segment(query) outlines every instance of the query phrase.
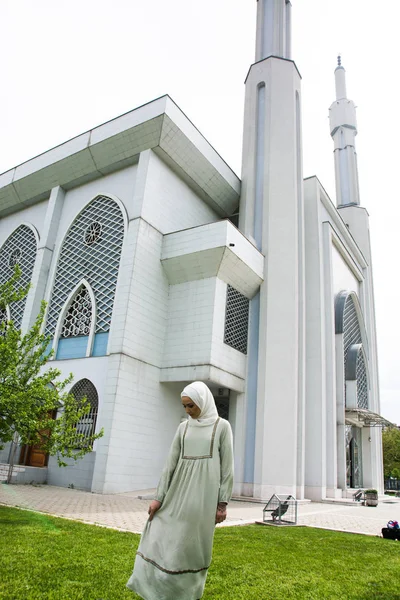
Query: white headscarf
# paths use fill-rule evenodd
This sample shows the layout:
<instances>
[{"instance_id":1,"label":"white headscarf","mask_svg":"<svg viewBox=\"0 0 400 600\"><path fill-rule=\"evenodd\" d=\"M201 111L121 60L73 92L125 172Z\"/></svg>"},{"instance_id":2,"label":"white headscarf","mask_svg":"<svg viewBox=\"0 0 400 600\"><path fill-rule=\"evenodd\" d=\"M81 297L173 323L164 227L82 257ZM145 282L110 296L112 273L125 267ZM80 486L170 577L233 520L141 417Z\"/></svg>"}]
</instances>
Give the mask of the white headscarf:
<instances>
[{"instance_id":1,"label":"white headscarf","mask_svg":"<svg viewBox=\"0 0 400 600\"><path fill-rule=\"evenodd\" d=\"M209 388L203 382L197 381L185 387L181 394L181 397L188 397L200 408L201 412L198 418L196 420L189 416L189 426L205 426L213 424L219 416L216 407L214 398Z\"/></svg>"}]
</instances>

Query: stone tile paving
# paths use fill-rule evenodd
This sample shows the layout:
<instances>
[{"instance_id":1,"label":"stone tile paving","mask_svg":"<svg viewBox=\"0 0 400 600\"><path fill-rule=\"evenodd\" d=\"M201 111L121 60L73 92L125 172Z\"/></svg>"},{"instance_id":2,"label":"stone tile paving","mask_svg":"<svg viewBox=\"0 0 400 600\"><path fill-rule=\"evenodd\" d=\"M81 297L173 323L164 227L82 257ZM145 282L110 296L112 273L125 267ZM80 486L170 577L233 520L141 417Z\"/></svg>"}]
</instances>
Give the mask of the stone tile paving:
<instances>
[{"instance_id":1,"label":"stone tile paving","mask_svg":"<svg viewBox=\"0 0 400 600\"><path fill-rule=\"evenodd\" d=\"M142 531L147 519L147 508L150 500L138 499L139 492L110 495L95 494L78 490L44 485L12 485L0 484L0 503L105 526L138 533ZM400 521L400 499L387 499L386 503L381 501L378 507L365 507L358 504L353 505L320 503L298 504L298 524L307 526L374 535L380 535L381 529L391 518ZM229 504L228 519L222 526L228 526L244 524L262 520L263 504L233 501Z\"/></svg>"},{"instance_id":2,"label":"stone tile paving","mask_svg":"<svg viewBox=\"0 0 400 600\"><path fill-rule=\"evenodd\" d=\"M141 532L147 519L147 508L150 501L137 499L137 494L102 495L71 489L52 486L12 485L0 484L0 503L10 505L91 523L94 523L133 532Z\"/></svg>"}]
</instances>

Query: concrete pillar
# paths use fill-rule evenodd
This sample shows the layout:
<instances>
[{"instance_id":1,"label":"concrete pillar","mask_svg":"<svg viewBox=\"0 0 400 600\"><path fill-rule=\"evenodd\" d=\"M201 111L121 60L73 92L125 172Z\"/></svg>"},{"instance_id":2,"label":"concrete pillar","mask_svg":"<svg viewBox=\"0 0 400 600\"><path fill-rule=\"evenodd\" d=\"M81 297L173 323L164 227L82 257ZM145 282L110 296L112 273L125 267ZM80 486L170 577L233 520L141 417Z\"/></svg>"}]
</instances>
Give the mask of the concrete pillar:
<instances>
[{"instance_id":1,"label":"concrete pillar","mask_svg":"<svg viewBox=\"0 0 400 600\"><path fill-rule=\"evenodd\" d=\"M38 247L36 258L31 281L32 285L28 293L22 325L22 331L26 332L31 327L39 313L41 301L45 298L45 294L48 281L49 272L53 257L54 248L58 230L65 194L64 190L59 186L52 189L47 206L43 231Z\"/></svg>"},{"instance_id":2,"label":"concrete pillar","mask_svg":"<svg viewBox=\"0 0 400 600\"><path fill-rule=\"evenodd\" d=\"M250 338L250 345L258 343L257 408L254 473L254 495L265 498L275 493L297 494L299 473L298 464L302 454L302 436L299 449L299 421L304 422L302 389L304 384L304 296L303 248L302 181L300 129L299 117L300 77L296 67L291 61L272 57L252 65L246 83L245 120L243 151L242 194L240 212L240 229L259 246L265 257L264 281L260 291L260 309L258 342Z\"/></svg>"}]
</instances>

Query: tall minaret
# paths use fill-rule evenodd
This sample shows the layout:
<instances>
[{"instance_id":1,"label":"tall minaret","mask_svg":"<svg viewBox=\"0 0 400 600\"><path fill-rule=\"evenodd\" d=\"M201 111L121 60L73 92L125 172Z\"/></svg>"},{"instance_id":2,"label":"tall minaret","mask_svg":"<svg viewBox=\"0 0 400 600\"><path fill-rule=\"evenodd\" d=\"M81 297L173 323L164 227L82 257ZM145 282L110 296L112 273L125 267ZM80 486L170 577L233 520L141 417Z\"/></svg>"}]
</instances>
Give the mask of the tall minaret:
<instances>
[{"instance_id":1,"label":"tall minaret","mask_svg":"<svg viewBox=\"0 0 400 600\"><path fill-rule=\"evenodd\" d=\"M301 498L304 492L304 231L300 98L300 75L291 57L291 4L289 0L258 0L257 19L256 62L251 66L246 80L242 172L242 190L239 225L242 232L255 243L265 257L264 283L251 305L246 401L246 444L243 493L267 499L273 493L292 494Z\"/></svg>"},{"instance_id":2,"label":"tall minaret","mask_svg":"<svg viewBox=\"0 0 400 600\"><path fill-rule=\"evenodd\" d=\"M338 65L335 71L336 95L336 99L330 108L330 125L331 135L334 141L335 170L336 186L337 206L360 205L357 163L357 157L355 147L355 138L357 134L356 109L353 101L347 99L346 88L346 73L344 68L341 64L341 58L339 55L338 60Z\"/></svg>"},{"instance_id":3,"label":"tall minaret","mask_svg":"<svg viewBox=\"0 0 400 600\"><path fill-rule=\"evenodd\" d=\"M270 56L281 57L291 59L291 4L289 0L285 2L272 0L257 0L257 24L256 47L256 61L262 60Z\"/></svg>"},{"instance_id":4,"label":"tall minaret","mask_svg":"<svg viewBox=\"0 0 400 600\"><path fill-rule=\"evenodd\" d=\"M335 71L336 89L336 101L330 106L330 129L334 144L337 205L339 213L362 253L367 265L363 270L363 279L359 285L359 298L363 312L368 338L368 346L365 350L367 355L369 370L369 395L371 411L380 414L376 329L375 320L374 293L370 238L369 217L367 209L360 205L359 183L355 145L355 137L357 133L356 112L354 103L346 98L346 88L345 71L338 56L338 65ZM382 448L379 428L371 428L369 437L370 441L363 446L363 460L365 464L369 463L368 471L370 478L369 482L364 480L364 486L382 488L383 484L381 467L382 463Z\"/></svg>"}]
</instances>

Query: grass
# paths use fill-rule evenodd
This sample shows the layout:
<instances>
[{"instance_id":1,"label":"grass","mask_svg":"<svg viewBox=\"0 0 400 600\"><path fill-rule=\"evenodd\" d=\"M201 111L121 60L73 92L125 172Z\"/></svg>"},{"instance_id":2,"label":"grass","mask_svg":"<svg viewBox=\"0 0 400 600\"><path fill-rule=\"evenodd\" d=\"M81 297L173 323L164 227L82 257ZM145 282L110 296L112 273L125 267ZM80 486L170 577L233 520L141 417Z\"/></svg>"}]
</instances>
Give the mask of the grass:
<instances>
[{"instance_id":1,"label":"grass","mask_svg":"<svg viewBox=\"0 0 400 600\"><path fill-rule=\"evenodd\" d=\"M398 580L400 543L377 538L306 528L289 528L254 526L217 529L215 537L213 562L208 577L204 600L287 600L291 599L322 600L391 600L400 599L400 592ZM137 596L126 590L125 584L131 572L139 536L7 507L0 507L0 599L5 600L117 600L127 598L137 600Z\"/></svg>"}]
</instances>

